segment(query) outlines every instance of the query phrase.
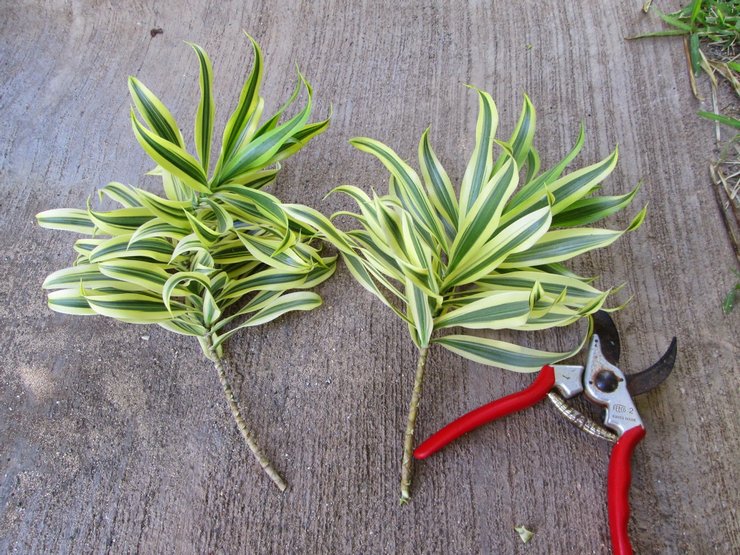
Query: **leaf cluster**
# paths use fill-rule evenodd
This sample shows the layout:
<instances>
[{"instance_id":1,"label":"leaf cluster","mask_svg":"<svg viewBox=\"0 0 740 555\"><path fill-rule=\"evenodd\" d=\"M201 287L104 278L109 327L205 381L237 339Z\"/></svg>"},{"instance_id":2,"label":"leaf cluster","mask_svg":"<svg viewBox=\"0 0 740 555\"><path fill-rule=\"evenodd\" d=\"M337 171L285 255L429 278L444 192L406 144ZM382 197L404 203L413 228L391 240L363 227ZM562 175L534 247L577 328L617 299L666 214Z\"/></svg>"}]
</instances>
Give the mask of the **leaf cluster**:
<instances>
[{"instance_id":1,"label":"leaf cluster","mask_svg":"<svg viewBox=\"0 0 740 555\"><path fill-rule=\"evenodd\" d=\"M421 175L387 146L370 138L354 138L351 144L381 161L390 173L389 193L369 195L357 187L345 185L334 190L351 196L360 211L335 213L352 218L360 227L347 232L321 228L333 240L355 279L407 323L415 344L421 349L434 342L469 359L518 371L528 371L572 354L540 351L505 342L463 334L436 336L435 331L458 327L468 330L489 329L538 330L570 324L600 309L612 290L602 291L561 264L588 251L610 245L624 233L637 228L645 218L644 208L624 231L586 227L628 206L639 188L618 196L599 196L595 194L617 164L617 151L598 163L568 173L564 173L584 145L583 128L570 152L552 168L541 172L539 155L533 144L536 121L535 107L525 95L522 112L512 136L506 142L495 139L498 119L495 103L489 94L478 89L479 107L475 147L457 192L429 142L429 129L422 135L418 150ZM500 146L500 155L494 158L494 145Z\"/></svg>"},{"instance_id":2,"label":"leaf cluster","mask_svg":"<svg viewBox=\"0 0 740 555\"><path fill-rule=\"evenodd\" d=\"M324 256L314 240L317 231L298 219L311 209L297 205L285 205L262 188L274 180L280 168L279 162L297 152L311 139L328 128L329 120L310 124L312 89L301 75L293 95L272 117L263 118L264 99L260 95L264 61L258 44L250 37L255 65L244 84L237 105L226 124L218 157L212 164L211 155L215 109L212 87L212 63L203 48L192 44L199 61L200 101L196 113L194 131L196 156L188 153L182 133L170 111L145 85L132 76L128 86L135 109L130 112L133 131L141 146L157 165L149 174L160 177L164 196L113 181L98 192L121 206L109 211L87 209L55 209L36 215L41 227L73 231L85 235L73 244L77 257L73 266L53 273L44 282L50 308L59 312L82 315L98 314L126 322L144 324L155 323L173 332L198 337L207 356L220 359L224 342L240 328L262 324L292 310L309 310L322 303L318 294L290 289L309 289L333 275L336 257ZM282 117L304 90L308 99L296 115L286 119ZM233 306L248 295L247 302Z\"/></svg>"}]
</instances>

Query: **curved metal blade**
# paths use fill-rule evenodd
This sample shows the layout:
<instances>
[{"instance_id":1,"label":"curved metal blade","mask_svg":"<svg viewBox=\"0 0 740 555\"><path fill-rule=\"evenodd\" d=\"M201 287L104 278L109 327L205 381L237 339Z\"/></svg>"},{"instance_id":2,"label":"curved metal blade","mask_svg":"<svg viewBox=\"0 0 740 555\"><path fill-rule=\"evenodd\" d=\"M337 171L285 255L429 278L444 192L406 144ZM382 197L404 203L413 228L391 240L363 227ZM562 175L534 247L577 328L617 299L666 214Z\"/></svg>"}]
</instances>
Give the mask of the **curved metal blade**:
<instances>
[{"instance_id":1,"label":"curved metal blade","mask_svg":"<svg viewBox=\"0 0 740 555\"><path fill-rule=\"evenodd\" d=\"M674 366L677 353L677 339L674 337L668 349L660 360L647 369L635 374L626 375L626 380L628 391L633 397L647 392L653 389L662 383L668 376L671 372Z\"/></svg>"},{"instance_id":2,"label":"curved metal blade","mask_svg":"<svg viewBox=\"0 0 740 555\"><path fill-rule=\"evenodd\" d=\"M618 366L621 351L621 347L619 333L613 320L609 314L603 310L599 310L592 315L593 322L594 326L593 333L599 336L602 353L609 362Z\"/></svg>"}]
</instances>

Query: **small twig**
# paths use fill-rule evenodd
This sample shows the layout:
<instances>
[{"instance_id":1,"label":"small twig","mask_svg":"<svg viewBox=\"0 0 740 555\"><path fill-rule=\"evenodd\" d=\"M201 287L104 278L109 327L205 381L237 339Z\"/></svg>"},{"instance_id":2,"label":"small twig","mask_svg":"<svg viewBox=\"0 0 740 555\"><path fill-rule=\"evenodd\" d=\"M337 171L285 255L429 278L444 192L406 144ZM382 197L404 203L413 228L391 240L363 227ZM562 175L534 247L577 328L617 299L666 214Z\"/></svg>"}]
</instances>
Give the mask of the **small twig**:
<instances>
[{"instance_id":1,"label":"small twig","mask_svg":"<svg viewBox=\"0 0 740 555\"><path fill-rule=\"evenodd\" d=\"M270 461L258 445L241 414L234 394L225 371L222 360L217 355L211 344L210 338L204 340L208 346L210 355L215 367L227 401L233 417L240 432L248 446L264 471L268 475L281 491L285 491L287 487L286 483L273 467Z\"/></svg>"},{"instance_id":2,"label":"small twig","mask_svg":"<svg viewBox=\"0 0 740 555\"><path fill-rule=\"evenodd\" d=\"M400 500L403 505L410 500L410 488L412 479L414 436L415 423L417 416L421 396L426 360L429 347L426 346L420 349L411 401L408 416L406 429L404 437L404 442L401 477L401 496Z\"/></svg>"}]
</instances>

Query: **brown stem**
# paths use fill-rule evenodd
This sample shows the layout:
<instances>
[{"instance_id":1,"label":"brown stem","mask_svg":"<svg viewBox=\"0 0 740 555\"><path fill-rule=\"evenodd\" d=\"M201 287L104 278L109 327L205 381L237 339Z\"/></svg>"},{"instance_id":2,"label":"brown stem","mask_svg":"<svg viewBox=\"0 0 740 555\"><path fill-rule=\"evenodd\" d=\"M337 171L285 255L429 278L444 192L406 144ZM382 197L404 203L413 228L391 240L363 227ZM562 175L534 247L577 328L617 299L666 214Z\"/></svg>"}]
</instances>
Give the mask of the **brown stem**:
<instances>
[{"instance_id":1,"label":"brown stem","mask_svg":"<svg viewBox=\"0 0 740 555\"><path fill-rule=\"evenodd\" d=\"M429 347L426 346L420 349L413 390L409 410L406 429L404 437L404 443L401 474L401 496L400 500L401 504L407 503L410 499L410 489L412 477L412 472L415 422L417 417L418 409L421 397L425 366Z\"/></svg>"},{"instance_id":2,"label":"brown stem","mask_svg":"<svg viewBox=\"0 0 740 555\"><path fill-rule=\"evenodd\" d=\"M253 436L241 414L234 393L226 375L222 361L217 355L211 344L210 339L206 339L206 343L208 347L210 356L214 364L227 401L233 417L240 432L248 446L266 474L268 475L281 491L285 491L287 484L276 471L267 457L262 451Z\"/></svg>"}]
</instances>

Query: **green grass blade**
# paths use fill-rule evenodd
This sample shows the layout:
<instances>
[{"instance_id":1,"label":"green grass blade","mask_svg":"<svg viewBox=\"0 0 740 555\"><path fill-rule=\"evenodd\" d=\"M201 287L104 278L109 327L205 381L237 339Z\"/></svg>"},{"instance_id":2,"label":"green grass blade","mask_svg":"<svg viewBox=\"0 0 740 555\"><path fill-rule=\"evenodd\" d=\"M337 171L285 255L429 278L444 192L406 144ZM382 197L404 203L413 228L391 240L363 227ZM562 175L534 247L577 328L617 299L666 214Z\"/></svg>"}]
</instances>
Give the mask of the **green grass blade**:
<instances>
[{"instance_id":1,"label":"green grass blade","mask_svg":"<svg viewBox=\"0 0 740 555\"><path fill-rule=\"evenodd\" d=\"M736 118L731 117L704 111L697 112L700 116L723 124L736 129L740 129L740 120Z\"/></svg>"}]
</instances>

